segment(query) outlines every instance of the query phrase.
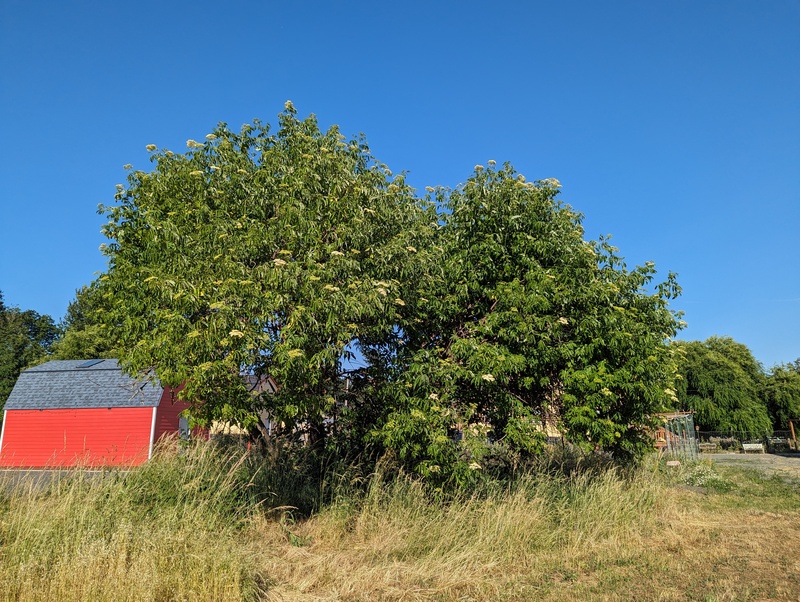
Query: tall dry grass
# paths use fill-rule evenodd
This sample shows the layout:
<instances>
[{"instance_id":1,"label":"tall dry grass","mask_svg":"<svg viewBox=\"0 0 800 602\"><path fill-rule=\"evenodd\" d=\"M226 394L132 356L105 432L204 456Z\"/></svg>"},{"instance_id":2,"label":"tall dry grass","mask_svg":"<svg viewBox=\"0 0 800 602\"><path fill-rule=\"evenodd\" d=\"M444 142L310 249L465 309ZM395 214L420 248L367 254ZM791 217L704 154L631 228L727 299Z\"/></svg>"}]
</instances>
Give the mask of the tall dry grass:
<instances>
[{"instance_id":1,"label":"tall dry grass","mask_svg":"<svg viewBox=\"0 0 800 602\"><path fill-rule=\"evenodd\" d=\"M0 597L7 600L33 601L76 600L258 600L260 589L256 558L242 541L253 507L247 493L241 456L208 445L179 450L172 441L144 467L127 472L97 472L85 471L56 475L50 485L6 486L0 509Z\"/></svg>"},{"instance_id":2,"label":"tall dry grass","mask_svg":"<svg viewBox=\"0 0 800 602\"><path fill-rule=\"evenodd\" d=\"M800 532L800 488L794 484L739 470L699 464L668 471L658 462L625 472L609 467L545 464L510 483L486 481L480 491L441 494L401 475L359 477L356 470L310 468L303 457L284 458L248 455L211 445L165 450L146 466L127 473L76 473L43 489L19 488L0 496L0 598L11 600L476 600L702 600L800 600L800 559L796 553Z\"/></svg>"},{"instance_id":3,"label":"tall dry grass","mask_svg":"<svg viewBox=\"0 0 800 602\"><path fill-rule=\"evenodd\" d=\"M260 526L261 557L267 574L272 577L271 600L444 600L450 601L531 600L698 600L704 602L782 600L800 600L800 559L793 551L800 534L800 490L797 486L738 470L720 469L704 464L669 471L657 461L624 474L612 468L564 473L546 470L527 475L509 487L492 493L443 502L435 501L414 481L374 482L363 499L341 498L307 521L263 520Z\"/></svg>"},{"instance_id":4,"label":"tall dry grass","mask_svg":"<svg viewBox=\"0 0 800 602\"><path fill-rule=\"evenodd\" d=\"M625 550L649 537L656 528L657 505L664 482L643 471L624 478L612 469L569 476L547 474L527 475L512 486L489 494L436 503L419 483L401 478L387 484L376 478L363 499L340 499L307 521L275 528L275 521L264 521L261 526L266 570L274 579L273 599L319 599L368 600L372 599L465 600L525 599L544 584L537 577L560 571L565 558L576 559L590 550ZM287 528L295 538L286 538Z\"/></svg>"}]
</instances>

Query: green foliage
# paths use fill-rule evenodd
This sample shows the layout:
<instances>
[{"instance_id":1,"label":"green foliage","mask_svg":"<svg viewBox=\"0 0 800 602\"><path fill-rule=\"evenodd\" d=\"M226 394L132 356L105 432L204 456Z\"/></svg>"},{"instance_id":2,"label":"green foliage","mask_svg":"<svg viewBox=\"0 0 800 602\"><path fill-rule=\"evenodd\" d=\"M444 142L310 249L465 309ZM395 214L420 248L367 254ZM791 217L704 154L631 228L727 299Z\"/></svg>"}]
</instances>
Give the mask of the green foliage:
<instances>
[{"instance_id":1,"label":"green foliage","mask_svg":"<svg viewBox=\"0 0 800 602\"><path fill-rule=\"evenodd\" d=\"M701 430L718 431L740 431L761 435L773 431L764 395L765 378L761 367L747 347L728 337L712 337L703 342L697 341L674 343L681 359L679 370L682 378L678 382L677 392L680 409L695 411L695 423Z\"/></svg>"},{"instance_id":2,"label":"green foliage","mask_svg":"<svg viewBox=\"0 0 800 602\"><path fill-rule=\"evenodd\" d=\"M789 419L800 417L800 361L777 365L768 374L746 346L728 337L712 337L703 342L683 342L674 344L679 354L681 379L678 385L679 409L695 410L695 422L702 430L741 431L759 435L788 428Z\"/></svg>"},{"instance_id":3,"label":"green foliage","mask_svg":"<svg viewBox=\"0 0 800 602\"><path fill-rule=\"evenodd\" d=\"M800 363L796 362L773 367L771 372L766 378L765 393L770 415L776 430L788 429L790 419L797 420L800 416Z\"/></svg>"},{"instance_id":4,"label":"green foliage","mask_svg":"<svg viewBox=\"0 0 800 602\"><path fill-rule=\"evenodd\" d=\"M0 292L0 410L4 404L15 384L20 372L25 368L48 356L53 345L61 331L49 315L42 315L32 310L21 310L15 307L9 307L4 304L2 292Z\"/></svg>"},{"instance_id":5,"label":"green foliage","mask_svg":"<svg viewBox=\"0 0 800 602\"><path fill-rule=\"evenodd\" d=\"M401 369L395 399L402 399L374 435L413 468L427 475L458 457L461 469L449 476L470 476L488 468L481 462L480 442L504 446L505 460L493 456L494 469L514 470L520 459L542 450L548 429L587 449L602 449L628 459L651 447L646 431L652 416L669 400L674 370L666 341L680 326L667 304L679 291L672 274L665 283L652 287L653 264L628 270L608 241L584 241L580 215L556 199L560 185L555 179L529 183L508 165L498 169L490 162L488 169L480 166L464 185L451 192L437 190L435 199L444 209L431 247L438 252L431 277L424 282L416 319L404 326L405 343L396 359ZM457 446L451 438L455 427L463 437Z\"/></svg>"},{"instance_id":6,"label":"green foliage","mask_svg":"<svg viewBox=\"0 0 800 602\"><path fill-rule=\"evenodd\" d=\"M334 397L341 388L342 365L358 340L365 346L385 340L413 300L405 297L405 285L426 262L425 252L417 253L437 218L413 194L401 175L396 176L372 158L364 139L346 141L335 126L321 133L313 116L300 121L289 102L276 133L257 121L235 133L221 123L203 144L190 140L183 155L164 150L153 153L154 172L133 171L117 195L118 204L108 210L109 272L99 279L109 306L104 318L117 334L128 369L139 372L153 368L162 382L174 386L187 383L182 393L208 419L228 407L250 410L265 406L288 432L303 426L316 441L324 435L323 419L335 411ZM282 386L277 396L254 398L238 378L241 372L273 376Z\"/></svg>"},{"instance_id":7,"label":"green foliage","mask_svg":"<svg viewBox=\"0 0 800 602\"><path fill-rule=\"evenodd\" d=\"M99 290L98 283L94 283L77 290L75 299L69 304L66 314L59 325L63 335L53 344L51 356L47 359L60 360L71 360L97 358L112 358L117 356L113 338L114 331L103 326L100 314L105 311L104 300Z\"/></svg>"},{"instance_id":8,"label":"green foliage","mask_svg":"<svg viewBox=\"0 0 800 602\"><path fill-rule=\"evenodd\" d=\"M289 102L275 132L257 121L235 133L222 123L202 142L188 141L186 154L152 149L153 172L131 171L107 214L109 271L98 279L103 311L97 314L119 344L120 357L131 372L151 372L167 385L178 386L201 418L236 417L242 421L257 410L267 409L283 434L307 434L312 446L329 448L346 455L376 458L388 453L400 467L439 483L467 484L512 473L543 448L547 433L561 434L579 446L629 458L648 450L650 418L670 400L674 370L671 349L665 344L681 325L667 303L680 292L673 275L655 285L653 263L628 270L609 240L585 241L580 215L557 199L560 185L555 179L529 183L511 167L479 166L465 184L452 191L431 189L424 200L371 156L363 138L346 142L335 126L322 133L313 116L300 121ZM240 378L241 373L273 376L281 387L275 396L250 394Z\"/></svg>"}]
</instances>

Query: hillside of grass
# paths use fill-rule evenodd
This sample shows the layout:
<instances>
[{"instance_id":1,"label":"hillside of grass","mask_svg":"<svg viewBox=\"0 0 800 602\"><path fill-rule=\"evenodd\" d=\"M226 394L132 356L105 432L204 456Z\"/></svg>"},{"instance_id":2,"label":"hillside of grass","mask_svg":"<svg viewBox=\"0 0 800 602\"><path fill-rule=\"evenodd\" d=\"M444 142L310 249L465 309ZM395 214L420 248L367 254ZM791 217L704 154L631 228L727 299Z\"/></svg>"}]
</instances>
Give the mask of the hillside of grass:
<instances>
[{"instance_id":1,"label":"hillside of grass","mask_svg":"<svg viewBox=\"0 0 800 602\"><path fill-rule=\"evenodd\" d=\"M0 598L19 601L84 600L639 600L800 600L800 486L740 469L699 463L668 469L657 459L628 471L575 459L553 458L510 484L488 484L480 491L443 494L388 470L364 476L328 467L313 472L301 461L207 444L186 448L167 444L147 466L128 472L77 472L58 475L48 484L5 483L0 493Z\"/></svg>"}]
</instances>

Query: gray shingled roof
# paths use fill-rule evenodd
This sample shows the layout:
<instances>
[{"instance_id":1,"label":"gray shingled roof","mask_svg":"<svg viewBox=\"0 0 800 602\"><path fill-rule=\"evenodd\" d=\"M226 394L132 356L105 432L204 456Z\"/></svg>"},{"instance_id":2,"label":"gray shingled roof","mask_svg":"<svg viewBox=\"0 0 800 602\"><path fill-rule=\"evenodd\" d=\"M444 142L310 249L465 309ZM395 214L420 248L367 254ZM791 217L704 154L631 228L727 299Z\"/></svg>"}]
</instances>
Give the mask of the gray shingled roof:
<instances>
[{"instance_id":1,"label":"gray shingled roof","mask_svg":"<svg viewBox=\"0 0 800 602\"><path fill-rule=\"evenodd\" d=\"M115 359L106 359L85 368L78 367L89 360L73 360L51 361L22 372L5 404L5 409L109 408L116 407L152 407L157 406L163 391L162 387L138 381L122 373Z\"/></svg>"}]
</instances>

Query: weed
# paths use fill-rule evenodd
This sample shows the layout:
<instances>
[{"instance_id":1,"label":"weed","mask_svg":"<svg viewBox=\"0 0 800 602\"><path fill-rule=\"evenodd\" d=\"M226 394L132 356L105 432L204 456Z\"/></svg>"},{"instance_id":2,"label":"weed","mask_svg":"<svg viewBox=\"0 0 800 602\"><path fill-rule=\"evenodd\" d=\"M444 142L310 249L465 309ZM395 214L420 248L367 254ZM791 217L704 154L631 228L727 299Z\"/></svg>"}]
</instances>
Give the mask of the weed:
<instances>
[{"instance_id":1,"label":"weed","mask_svg":"<svg viewBox=\"0 0 800 602\"><path fill-rule=\"evenodd\" d=\"M700 487L704 487L719 492L725 492L730 491L733 487L733 483L719 475L714 469L710 463L700 462L691 467L683 476L684 483L691 486Z\"/></svg>"}]
</instances>

